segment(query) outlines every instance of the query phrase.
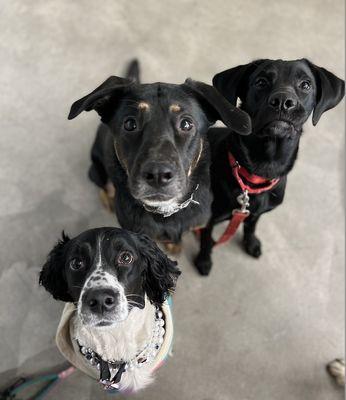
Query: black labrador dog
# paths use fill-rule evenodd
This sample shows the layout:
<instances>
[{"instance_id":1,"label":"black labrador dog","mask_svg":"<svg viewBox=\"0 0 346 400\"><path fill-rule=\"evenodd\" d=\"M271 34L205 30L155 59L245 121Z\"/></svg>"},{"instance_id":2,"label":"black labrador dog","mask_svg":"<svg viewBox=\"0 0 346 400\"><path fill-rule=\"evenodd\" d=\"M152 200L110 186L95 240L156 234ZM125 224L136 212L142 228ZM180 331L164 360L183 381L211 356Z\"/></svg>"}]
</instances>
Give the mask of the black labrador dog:
<instances>
[{"instance_id":1,"label":"black labrador dog","mask_svg":"<svg viewBox=\"0 0 346 400\"><path fill-rule=\"evenodd\" d=\"M251 133L251 122L248 115L231 104L212 86L188 79L182 85L162 83L139 84L139 68L136 61L129 66L128 78L110 77L91 93L74 103L71 108L69 119L73 119L83 111L96 110L101 117L101 121L92 150L92 165L89 172L90 179L103 190L102 195L113 205L121 227L139 233L145 233L154 240L178 244L183 233L196 227L205 226L209 219L212 199L210 188L209 169L210 165L207 132L209 128L216 120L220 120L233 131L241 135Z\"/></svg>"},{"instance_id":2,"label":"black labrador dog","mask_svg":"<svg viewBox=\"0 0 346 400\"><path fill-rule=\"evenodd\" d=\"M327 70L317 66L305 59L292 61L272 60L265 59L236 67L217 74L213 79L213 84L234 106L240 98L242 109L248 113L252 119L253 134L245 137L235 134L230 134L231 130L223 128L212 128L208 133L212 153L211 176L212 191L214 196L212 207L212 216L206 228L201 231L201 247L195 262L197 268L202 275L208 275L212 266L211 253L215 242L212 237L212 231L215 224L227 220L231 220L235 210L240 208L239 201L243 206L243 210L248 214L244 222L244 234L243 243L245 251L253 257L259 257L261 253L261 243L255 234L255 228L260 216L281 204L285 193L287 175L294 165L296 159L303 126L312 112L312 122L315 126L324 112L336 106L344 96L344 82ZM241 185L249 191L242 193Z\"/></svg>"}]
</instances>

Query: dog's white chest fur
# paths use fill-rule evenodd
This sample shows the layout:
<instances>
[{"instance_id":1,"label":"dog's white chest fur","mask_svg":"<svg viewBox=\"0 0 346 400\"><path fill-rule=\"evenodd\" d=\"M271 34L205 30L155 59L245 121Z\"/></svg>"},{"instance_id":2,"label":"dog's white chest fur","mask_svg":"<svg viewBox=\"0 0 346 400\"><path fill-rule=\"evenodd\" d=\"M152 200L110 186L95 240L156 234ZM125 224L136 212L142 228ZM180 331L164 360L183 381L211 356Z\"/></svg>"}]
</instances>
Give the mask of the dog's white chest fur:
<instances>
[{"instance_id":1,"label":"dog's white chest fur","mask_svg":"<svg viewBox=\"0 0 346 400\"><path fill-rule=\"evenodd\" d=\"M84 346L89 347L105 360L119 361L120 360L129 361L135 357L143 349L150 339L153 331L155 320L155 307L146 300L145 309L133 308L130 312L128 318L115 326L102 328L98 327L90 327L83 325L79 318L76 316L73 321L73 336ZM127 371L122 377L120 384L120 390L132 390L136 391L145 387L153 380L152 373L152 365L149 363L140 368L136 368Z\"/></svg>"}]
</instances>

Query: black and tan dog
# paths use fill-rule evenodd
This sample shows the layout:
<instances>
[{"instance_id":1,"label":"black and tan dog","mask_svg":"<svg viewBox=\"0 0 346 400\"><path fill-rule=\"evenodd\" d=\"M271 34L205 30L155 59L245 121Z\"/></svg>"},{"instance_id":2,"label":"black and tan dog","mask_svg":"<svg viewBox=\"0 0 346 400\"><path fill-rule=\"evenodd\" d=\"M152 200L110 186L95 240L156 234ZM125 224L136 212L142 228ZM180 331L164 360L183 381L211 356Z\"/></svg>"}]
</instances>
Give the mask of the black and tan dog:
<instances>
[{"instance_id":1,"label":"black and tan dog","mask_svg":"<svg viewBox=\"0 0 346 400\"><path fill-rule=\"evenodd\" d=\"M138 65L134 61L130 66L128 76L132 80L112 76L91 93L74 103L69 114L69 119L74 118L83 111L97 110L103 123L99 128L92 150L92 166L89 173L90 178L103 190L103 197L110 200L122 227L131 231L145 233L153 239L164 242L179 243L184 232L199 226L204 226L210 217L211 196L209 174L209 152L206 134L210 126L217 120L221 120L227 126L239 134L249 134L251 130L251 122L247 114L231 105L215 88L200 82L189 80L180 85L162 83L138 84Z\"/></svg>"},{"instance_id":2,"label":"black and tan dog","mask_svg":"<svg viewBox=\"0 0 346 400\"><path fill-rule=\"evenodd\" d=\"M212 156L211 181L214 200L212 206L212 216L206 228L201 231L201 249L194 263L202 275L208 275L212 266L211 253L215 243L212 237L212 231L215 224L227 220L234 222L235 210L241 208L239 202L242 203L242 210L236 211L237 216L244 217L247 212L244 224L244 234L243 243L246 252L255 258L261 256L261 244L255 233L256 224L262 214L275 208L283 201L286 185L287 175L294 165L296 159L303 126L312 112L312 125L316 125L324 112L336 106L344 96L344 82L325 69L317 66L305 59L292 61L272 60L260 60L233 68L217 74L213 79L213 84L234 106L239 98L241 102L241 108L249 114L252 119L253 134L245 137L235 134L230 129L212 128L209 132Z\"/></svg>"}]
</instances>

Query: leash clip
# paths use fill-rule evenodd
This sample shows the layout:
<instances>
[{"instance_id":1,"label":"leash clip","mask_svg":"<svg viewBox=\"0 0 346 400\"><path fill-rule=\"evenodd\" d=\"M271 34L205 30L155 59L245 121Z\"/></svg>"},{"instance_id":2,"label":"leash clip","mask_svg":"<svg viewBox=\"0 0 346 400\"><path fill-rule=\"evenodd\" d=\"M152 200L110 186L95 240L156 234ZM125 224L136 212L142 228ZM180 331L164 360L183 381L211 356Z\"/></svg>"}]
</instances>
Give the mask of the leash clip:
<instances>
[{"instance_id":1,"label":"leash clip","mask_svg":"<svg viewBox=\"0 0 346 400\"><path fill-rule=\"evenodd\" d=\"M240 167L240 165L238 161L236 160L235 159L232 165L231 163L231 168L234 169L239 169Z\"/></svg>"},{"instance_id":2,"label":"leash clip","mask_svg":"<svg viewBox=\"0 0 346 400\"><path fill-rule=\"evenodd\" d=\"M240 204L241 208L236 211L238 211L245 214L249 214L251 212L247 209L250 205L250 199L248 194L248 190L244 190L237 198L238 203Z\"/></svg>"}]
</instances>

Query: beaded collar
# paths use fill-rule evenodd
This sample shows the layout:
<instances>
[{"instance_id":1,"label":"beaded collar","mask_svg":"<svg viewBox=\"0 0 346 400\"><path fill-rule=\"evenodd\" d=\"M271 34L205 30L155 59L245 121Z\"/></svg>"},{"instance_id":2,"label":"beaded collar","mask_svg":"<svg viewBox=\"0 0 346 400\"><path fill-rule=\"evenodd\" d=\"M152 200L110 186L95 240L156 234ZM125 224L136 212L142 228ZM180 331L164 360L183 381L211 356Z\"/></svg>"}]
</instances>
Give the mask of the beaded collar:
<instances>
[{"instance_id":1,"label":"beaded collar","mask_svg":"<svg viewBox=\"0 0 346 400\"><path fill-rule=\"evenodd\" d=\"M79 347L80 352L87 362L99 371L100 375L99 380L105 390L119 391L122 374L135 368L142 368L144 365L153 361L159 352L164 341L165 330L164 327L165 323L162 312L158 306L155 312L155 322L150 341L143 348L136 356L129 360L105 360L90 348L83 346L78 339L75 339Z\"/></svg>"}]
</instances>

